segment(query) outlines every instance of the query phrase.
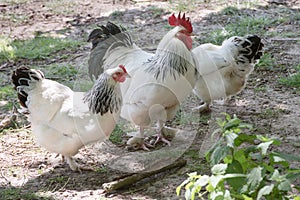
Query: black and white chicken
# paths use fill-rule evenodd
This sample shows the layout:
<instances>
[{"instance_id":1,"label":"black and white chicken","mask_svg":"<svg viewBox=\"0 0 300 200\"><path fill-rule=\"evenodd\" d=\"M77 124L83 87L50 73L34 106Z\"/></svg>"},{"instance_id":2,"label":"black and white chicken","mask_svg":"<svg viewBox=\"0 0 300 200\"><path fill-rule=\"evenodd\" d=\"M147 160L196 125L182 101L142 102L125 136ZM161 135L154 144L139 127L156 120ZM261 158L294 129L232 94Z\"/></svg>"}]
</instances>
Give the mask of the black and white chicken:
<instances>
[{"instance_id":1,"label":"black and white chicken","mask_svg":"<svg viewBox=\"0 0 300 200\"><path fill-rule=\"evenodd\" d=\"M18 96L21 106L28 109L29 113L29 120L31 123L32 133L36 142L47 150L51 152L62 154L65 158L71 169L80 171L78 164L74 161L73 156L78 153L78 150L85 145L95 142L105 140L112 132L117 122L119 117L122 98L120 88L118 83L126 80L127 72L123 66L119 66L108 70L101 74L90 92L86 94L82 92L74 92L68 87L57 82L45 78L44 74L40 70L32 69L25 67L20 67L13 71L12 78L12 82L18 93ZM99 114L93 114L89 109L88 104L84 102L89 101L94 94L98 97L95 104L100 111ZM96 87L98 92L93 92Z\"/></svg>"},{"instance_id":2,"label":"black and white chicken","mask_svg":"<svg viewBox=\"0 0 300 200\"><path fill-rule=\"evenodd\" d=\"M173 118L179 108L181 102L191 93L195 83L195 77L196 71L191 51L192 45L192 40L191 36L193 29L190 20L185 14L176 16L173 13L169 18L169 24L174 27L161 40L154 54L146 52L141 49L134 44L130 35L125 29L110 22L108 22L106 26L102 26L92 31L89 37L89 41L91 41L93 46L90 54L89 63L89 71L91 76L97 77L102 70L110 66L122 63L128 67L127 69L132 78L127 80L121 85L121 89L123 97L123 104L120 116L140 127L137 136L128 140L127 144L131 146L136 146L148 150L143 141L144 135L144 129L149 126L152 122L157 122L157 133L158 135L156 143L160 140L170 145L170 142L163 137L164 127L166 121Z\"/></svg>"},{"instance_id":3,"label":"black and white chicken","mask_svg":"<svg viewBox=\"0 0 300 200\"><path fill-rule=\"evenodd\" d=\"M247 81L248 76L253 70L255 65L262 55L263 42L261 42L261 38L256 35L249 35L244 37L234 36L224 41L221 46L219 46L209 43L200 45L192 50L198 70L198 79L193 90L194 93L204 101L205 103L193 109L201 112L209 109L209 106L213 100L216 100L221 98L225 98L238 93L243 89Z\"/></svg>"}]
</instances>

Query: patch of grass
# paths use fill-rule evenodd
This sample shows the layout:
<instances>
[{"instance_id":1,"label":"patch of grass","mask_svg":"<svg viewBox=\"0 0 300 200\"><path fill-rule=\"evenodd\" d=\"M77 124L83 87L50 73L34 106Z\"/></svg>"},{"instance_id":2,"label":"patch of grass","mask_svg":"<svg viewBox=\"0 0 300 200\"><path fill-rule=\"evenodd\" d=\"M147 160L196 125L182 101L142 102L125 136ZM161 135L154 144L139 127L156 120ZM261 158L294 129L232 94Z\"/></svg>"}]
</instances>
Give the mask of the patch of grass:
<instances>
[{"instance_id":1,"label":"patch of grass","mask_svg":"<svg viewBox=\"0 0 300 200\"><path fill-rule=\"evenodd\" d=\"M61 82L59 83L64 84L71 88L73 88L74 82L75 81L77 72L78 72L76 68L69 64L63 63L57 63L45 66L34 66L31 68L40 69L44 73L46 78L56 81Z\"/></svg>"},{"instance_id":2,"label":"patch of grass","mask_svg":"<svg viewBox=\"0 0 300 200\"><path fill-rule=\"evenodd\" d=\"M51 9L54 13L61 14L70 14L75 13L76 6L80 6L81 5L76 5L76 1L70 0L62 0L64 1L58 0L52 0L47 2L46 2L45 6Z\"/></svg>"},{"instance_id":3,"label":"patch of grass","mask_svg":"<svg viewBox=\"0 0 300 200\"><path fill-rule=\"evenodd\" d=\"M198 160L199 158L199 151L197 150L190 150L186 151L185 155L186 153L186 155L194 160Z\"/></svg>"},{"instance_id":4,"label":"patch of grass","mask_svg":"<svg viewBox=\"0 0 300 200\"><path fill-rule=\"evenodd\" d=\"M265 53L260 59L258 64L255 65L256 70L257 69L268 70L274 70L275 59L273 58L271 54L267 53Z\"/></svg>"},{"instance_id":5,"label":"patch of grass","mask_svg":"<svg viewBox=\"0 0 300 200\"><path fill-rule=\"evenodd\" d=\"M195 9L195 4L196 0L191 0L187 1L183 0L169 0L169 2L173 8L172 9L178 12L187 12Z\"/></svg>"},{"instance_id":6,"label":"patch of grass","mask_svg":"<svg viewBox=\"0 0 300 200\"><path fill-rule=\"evenodd\" d=\"M296 73L289 75L291 76L285 77L280 79L279 82L280 83L288 87L292 87L297 89L297 91L300 91L300 65L299 65L294 69L296 69Z\"/></svg>"},{"instance_id":7,"label":"patch of grass","mask_svg":"<svg viewBox=\"0 0 300 200\"><path fill-rule=\"evenodd\" d=\"M12 40L6 37L0 37L0 63L4 62L5 61L12 61L14 59L15 55L15 50L11 45Z\"/></svg>"},{"instance_id":8,"label":"patch of grass","mask_svg":"<svg viewBox=\"0 0 300 200\"><path fill-rule=\"evenodd\" d=\"M0 98L2 102L1 103L1 108L2 106L1 110L4 109L2 110L8 111L12 109L13 105L12 99L16 99L17 97L16 92L13 88L13 86L9 85L4 86L0 87Z\"/></svg>"},{"instance_id":9,"label":"patch of grass","mask_svg":"<svg viewBox=\"0 0 300 200\"><path fill-rule=\"evenodd\" d=\"M29 19L28 16L19 14L9 13L5 15L1 15L0 13L0 19L5 21L9 21L13 23L18 25L28 20Z\"/></svg>"},{"instance_id":10,"label":"patch of grass","mask_svg":"<svg viewBox=\"0 0 300 200\"><path fill-rule=\"evenodd\" d=\"M95 170L96 172L102 174L103 173L107 173L109 171L108 167L104 166L102 167L100 167Z\"/></svg>"},{"instance_id":11,"label":"patch of grass","mask_svg":"<svg viewBox=\"0 0 300 200\"><path fill-rule=\"evenodd\" d=\"M124 12L116 10L117 11L113 11L110 15L112 17L121 17L124 13Z\"/></svg>"},{"instance_id":12,"label":"patch of grass","mask_svg":"<svg viewBox=\"0 0 300 200\"><path fill-rule=\"evenodd\" d=\"M8 188L6 189L2 189L0 193L0 199L11 200L21 199L24 200L55 200L55 199L51 197L41 196L33 192L27 191L23 191L19 188Z\"/></svg>"},{"instance_id":13,"label":"patch of grass","mask_svg":"<svg viewBox=\"0 0 300 200\"><path fill-rule=\"evenodd\" d=\"M222 15L226 15L231 16L240 14L239 13L239 9L237 7L233 6L229 6L225 8L219 13Z\"/></svg>"},{"instance_id":14,"label":"patch of grass","mask_svg":"<svg viewBox=\"0 0 300 200\"><path fill-rule=\"evenodd\" d=\"M122 140L122 136L124 132L121 126L117 124L114 129L109 138L110 141L115 144L123 144Z\"/></svg>"},{"instance_id":15,"label":"patch of grass","mask_svg":"<svg viewBox=\"0 0 300 200\"><path fill-rule=\"evenodd\" d=\"M164 13L164 9L160 8L156 6L151 6L148 8L148 12L149 10L152 14L153 18L159 17L160 16Z\"/></svg>"},{"instance_id":16,"label":"patch of grass","mask_svg":"<svg viewBox=\"0 0 300 200\"><path fill-rule=\"evenodd\" d=\"M259 87L255 87L254 90L256 92L266 92L267 91L267 87L266 86L263 86Z\"/></svg>"},{"instance_id":17,"label":"patch of grass","mask_svg":"<svg viewBox=\"0 0 300 200\"><path fill-rule=\"evenodd\" d=\"M264 119L268 119L273 118L271 119L276 119L281 115L282 111L281 109L272 108L268 108L264 110L259 114L260 119L261 118Z\"/></svg>"},{"instance_id":18,"label":"patch of grass","mask_svg":"<svg viewBox=\"0 0 300 200\"><path fill-rule=\"evenodd\" d=\"M6 40L0 40L0 63L3 62L12 60L27 59L35 60L38 59L48 59L53 57L53 55L59 51L67 49L72 50L77 48L81 45L82 41L68 39L64 38L44 37L39 36L32 39L26 40L16 40L12 41Z\"/></svg>"},{"instance_id":19,"label":"patch of grass","mask_svg":"<svg viewBox=\"0 0 300 200\"><path fill-rule=\"evenodd\" d=\"M274 18L262 17L244 16L240 16L236 14L234 14L236 12L234 9L230 8L227 10L220 11L222 15L222 12L229 13L234 13L232 15L236 16L235 19L223 27L207 33L204 33L201 39L201 43L212 43L220 45L224 40L232 36L243 36L251 34L258 34L261 36L266 35L271 36L278 33L271 30L270 27L272 26L276 27L275 26L288 20L288 18L282 17Z\"/></svg>"},{"instance_id":20,"label":"patch of grass","mask_svg":"<svg viewBox=\"0 0 300 200\"><path fill-rule=\"evenodd\" d=\"M31 1L32 0L2 0L1 2L8 4L13 4L11 5L24 3Z\"/></svg>"}]
</instances>

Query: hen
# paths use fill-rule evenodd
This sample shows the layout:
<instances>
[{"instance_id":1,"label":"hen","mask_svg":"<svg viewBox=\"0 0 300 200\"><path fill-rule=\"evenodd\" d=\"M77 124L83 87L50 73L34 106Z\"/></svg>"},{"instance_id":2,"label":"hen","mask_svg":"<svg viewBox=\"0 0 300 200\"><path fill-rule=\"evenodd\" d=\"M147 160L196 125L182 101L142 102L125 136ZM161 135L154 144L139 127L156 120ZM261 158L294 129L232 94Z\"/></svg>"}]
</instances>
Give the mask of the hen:
<instances>
[{"instance_id":1,"label":"hen","mask_svg":"<svg viewBox=\"0 0 300 200\"><path fill-rule=\"evenodd\" d=\"M204 104L193 109L201 112L209 109L209 105L211 104L212 100L216 100L221 98L225 98L229 96L234 95L240 92L246 84L248 76L253 70L256 62L262 55L263 44L257 35L249 35L244 37L234 36L224 41L221 46L214 45L209 43L201 45L192 50L199 74L193 92L204 101Z\"/></svg>"},{"instance_id":2,"label":"hen","mask_svg":"<svg viewBox=\"0 0 300 200\"><path fill-rule=\"evenodd\" d=\"M190 19L179 13L177 18L173 13L169 18L169 25L176 26L163 37L158 46L155 54L145 52L134 44L130 35L125 29L110 22L106 25L92 31L89 38L93 45L90 55L89 64L89 69L90 75L97 77L101 71L109 66L121 63L130 67L127 69L132 78L127 80L121 85L121 89L123 97L123 105L121 111L121 117L139 126L138 135L127 142L130 145L136 145L143 149L148 150L141 138L144 138L144 129L150 125L153 121L157 121L157 131L158 135L156 143L160 140L170 145L170 142L163 137L163 129L166 121L173 118L179 107L180 102L184 99L191 93L195 83L195 78L196 70L191 52L192 44L191 35L193 31Z\"/></svg>"},{"instance_id":3,"label":"hen","mask_svg":"<svg viewBox=\"0 0 300 200\"><path fill-rule=\"evenodd\" d=\"M98 80L93 87L93 91L96 87L98 100L96 105L101 114L96 115L89 111L89 107L83 100L84 96L84 92L74 92L68 87L57 82L45 78L43 73L39 70L31 69L27 67L21 67L12 72L12 81L18 93L18 98L21 105L29 110L29 121L31 122L32 132L37 143L46 149L51 152L62 154L65 158L71 169L75 171L80 170L77 164L72 157L77 154L79 149L85 145L93 142L105 140L110 135L114 128L119 116L121 103L122 98L118 82L124 82L127 73L124 67L120 66L106 71L100 75ZM94 92L88 92L84 98L88 101Z\"/></svg>"}]
</instances>

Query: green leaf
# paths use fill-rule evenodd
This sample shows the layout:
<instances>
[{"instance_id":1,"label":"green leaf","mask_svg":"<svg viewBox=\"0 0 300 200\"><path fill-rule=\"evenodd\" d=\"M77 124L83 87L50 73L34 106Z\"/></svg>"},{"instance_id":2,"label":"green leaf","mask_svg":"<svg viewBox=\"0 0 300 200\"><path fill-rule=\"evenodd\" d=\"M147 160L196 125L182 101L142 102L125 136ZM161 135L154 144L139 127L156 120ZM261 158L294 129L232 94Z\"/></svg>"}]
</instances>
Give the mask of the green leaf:
<instances>
[{"instance_id":1,"label":"green leaf","mask_svg":"<svg viewBox=\"0 0 300 200\"><path fill-rule=\"evenodd\" d=\"M279 152L273 152L273 154L282 158L288 161L295 161L300 162L300 157L292 154L287 154Z\"/></svg>"},{"instance_id":2,"label":"green leaf","mask_svg":"<svg viewBox=\"0 0 300 200\"><path fill-rule=\"evenodd\" d=\"M215 188L216 188L220 181L222 181L224 177L223 175L212 175L210 179L210 183L214 189Z\"/></svg>"},{"instance_id":3,"label":"green leaf","mask_svg":"<svg viewBox=\"0 0 300 200\"><path fill-rule=\"evenodd\" d=\"M267 185L260 189L257 196L257 199L261 199L261 197L265 195L269 195L272 191L274 187L274 184L270 184L272 185Z\"/></svg>"},{"instance_id":4,"label":"green leaf","mask_svg":"<svg viewBox=\"0 0 300 200\"><path fill-rule=\"evenodd\" d=\"M266 163L262 163L261 166L267 171L271 173L275 172L274 171L274 165L271 164L270 166L269 163L265 162Z\"/></svg>"},{"instance_id":5,"label":"green leaf","mask_svg":"<svg viewBox=\"0 0 300 200\"><path fill-rule=\"evenodd\" d=\"M213 166L211 170L212 174L216 175L220 175L225 174L226 170L228 165L226 164L217 164Z\"/></svg>"},{"instance_id":6,"label":"green leaf","mask_svg":"<svg viewBox=\"0 0 300 200\"><path fill-rule=\"evenodd\" d=\"M205 157L208 162L211 162L213 152L217 149L215 148L225 148L222 146L222 142L223 140L222 139L218 140L205 154Z\"/></svg>"},{"instance_id":7,"label":"green leaf","mask_svg":"<svg viewBox=\"0 0 300 200\"><path fill-rule=\"evenodd\" d=\"M189 183L191 181L191 177L197 175L197 172L193 172L193 173L188 174L189 178L185 180L176 188L176 193L178 197L180 195L180 191L182 187Z\"/></svg>"},{"instance_id":8,"label":"green leaf","mask_svg":"<svg viewBox=\"0 0 300 200\"><path fill-rule=\"evenodd\" d=\"M260 167L255 167L257 168L253 168L249 174L247 176L247 181L248 189L250 193L254 192L259 186L259 185L263 178L262 177L262 168Z\"/></svg>"},{"instance_id":9,"label":"green leaf","mask_svg":"<svg viewBox=\"0 0 300 200\"><path fill-rule=\"evenodd\" d=\"M195 185L198 185L202 187L208 184L210 177L208 175L204 175L200 177L195 183Z\"/></svg>"},{"instance_id":10,"label":"green leaf","mask_svg":"<svg viewBox=\"0 0 300 200\"><path fill-rule=\"evenodd\" d=\"M228 179L226 179L226 180L231 187L236 191L239 191L244 184L246 184L246 179L244 174L244 177L238 176ZM227 166L229 167L227 168L225 177L228 178L227 175L230 174L236 173L243 174L243 170L244 172L242 165L237 160L233 160L233 162Z\"/></svg>"},{"instance_id":11,"label":"green leaf","mask_svg":"<svg viewBox=\"0 0 300 200\"><path fill-rule=\"evenodd\" d=\"M237 138L235 140L235 144L237 147L241 145L242 143L246 142L252 144L254 144L254 141L256 137L255 135L250 135L242 133L240 134L239 134Z\"/></svg>"},{"instance_id":12,"label":"green leaf","mask_svg":"<svg viewBox=\"0 0 300 200\"><path fill-rule=\"evenodd\" d=\"M291 181L293 181L297 179L298 178L300 178L300 172L297 173L296 171L299 171L299 169L297 170L288 170L288 173L286 177L288 179Z\"/></svg>"},{"instance_id":13,"label":"green leaf","mask_svg":"<svg viewBox=\"0 0 300 200\"><path fill-rule=\"evenodd\" d=\"M225 135L226 140L228 148L229 147L234 148L234 141L238 136L236 133L230 132L229 133Z\"/></svg>"},{"instance_id":14,"label":"green leaf","mask_svg":"<svg viewBox=\"0 0 300 200\"><path fill-rule=\"evenodd\" d=\"M286 168L288 168L290 164L289 164L288 160L287 162L284 158L278 156L274 156L273 152L272 154L268 155L271 157L271 164L275 165L274 164L274 163L279 164L280 164Z\"/></svg>"},{"instance_id":15,"label":"green leaf","mask_svg":"<svg viewBox=\"0 0 300 200\"><path fill-rule=\"evenodd\" d=\"M260 144L256 146L258 147L256 148L261 149L262 156L263 154L265 156L269 147L273 142L274 141L268 141L266 142L260 143Z\"/></svg>"},{"instance_id":16,"label":"green leaf","mask_svg":"<svg viewBox=\"0 0 300 200\"><path fill-rule=\"evenodd\" d=\"M285 180L281 182L278 186L278 189L282 191L290 191L291 189L291 184L289 180L287 179L285 179Z\"/></svg>"},{"instance_id":17,"label":"green leaf","mask_svg":"<svg viewBox=\"0 0 300 200\"><path fill-rule=\"evenodd\" d=\"M280 179L280 175L278 170L276 169L275 169L271 177L270 176L270 180L274 181L278 181Z\"/></svg>"},{"instance_id":18,"label":"green leaf","mask_svg":"<svg viewBox=\"0 0 300 200\"><path fill-rule=\"evenodd\" d=\"M213 187L211 183L209 183L206 187L205 189L209 192L215 191L213 190L216 188Z\"/></svg>"},{"instance_id":19,"label":"green leaf","mask_svg":"<svg viewBox=\"0 0 300 200\"><path fill-rule=\"evenodd\" d=\"M234 127L238 127L241 121L239 120L241 119L236 118L232 118L234 119L230 119L226 124L225 123L224 130L229 130L233 128Z\"/></svg>"},{"instance_id":20,"label":"green leaf","mask_svg":"<svg viewBox=\"0 0 300 200\"><path fill-rule=\"evenodd\" d=\"M247 172L246 171L248 168L250 164L250 160L246 158L245 153L246 152L242 149L239 150L234 152L234 160L238 161L241 167L242 167L242 171L238 171L241 173Z\"/></svg>"},{"instance_id":21,"label":"green leaf","mask_svg":"<svg viewBox=\"0 0 300 200\"><path fill-rule=\"evenodd\" d=\"M252 200L254 199L244 194L242 196L244 200Z\"/></svg>"},{"instance_id":22,"label":"green leaf","mask_svg":"<svg viewBox=\"0 0 300 200\"><path fill-rule=\"evenodd\" d=\"M219 163L220 163L221 160L225 158L225 157L228 153L229 151L229 147L225 146L226 147L219 146L215 148L210 157L210 163L211 165L215 165Z\"/></svg>"}]
</instances>

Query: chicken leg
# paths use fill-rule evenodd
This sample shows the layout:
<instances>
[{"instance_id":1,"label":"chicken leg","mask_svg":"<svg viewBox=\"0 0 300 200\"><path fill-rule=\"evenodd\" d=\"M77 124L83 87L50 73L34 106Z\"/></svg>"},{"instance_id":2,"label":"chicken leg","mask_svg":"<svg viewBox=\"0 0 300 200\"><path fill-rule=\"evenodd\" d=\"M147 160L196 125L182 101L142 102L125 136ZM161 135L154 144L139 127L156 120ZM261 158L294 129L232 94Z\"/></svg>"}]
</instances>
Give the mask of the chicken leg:
<instances>
[{"instance_id":1,"label":"chicken leg","mask_svg":"<svg viewBox=\"0 0 300 200\"><path fill-rule=\"evenodd\" d=\"M171 146L171 145L170 141L166 139L163 133L164 129L164 122L162 120L158 120L157 125L157 136L156 140L154 144L156 145L157 143L161 141L161 142L165 143L169 146Z\"/></svg>"}]
</instances>

